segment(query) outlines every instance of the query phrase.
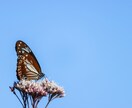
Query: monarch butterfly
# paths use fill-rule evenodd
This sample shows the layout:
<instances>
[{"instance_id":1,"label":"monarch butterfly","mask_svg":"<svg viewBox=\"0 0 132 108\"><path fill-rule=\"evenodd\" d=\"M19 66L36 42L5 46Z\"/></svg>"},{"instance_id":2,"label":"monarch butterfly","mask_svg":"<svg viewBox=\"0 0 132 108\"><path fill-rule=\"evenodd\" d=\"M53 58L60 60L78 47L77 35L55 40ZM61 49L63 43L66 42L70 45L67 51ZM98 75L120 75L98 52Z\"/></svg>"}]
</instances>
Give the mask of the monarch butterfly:
<instances>
[{"instance_id":1,"label":"monarch butterfly","mask_svg":"<svg viewBox=\"0 0 132 108\"><path fill-rule=\"evenodd\" d=\"M21 79L30 80L38 80L44 76L46 75L43 73L42 74L41 68L35 56L30 48L27 44L20 40L19 39L16 43L16 46L15 47L18 58L17 59L17 64L16 75L18 80L23 80Z\"/></svg>"}]
</instances>

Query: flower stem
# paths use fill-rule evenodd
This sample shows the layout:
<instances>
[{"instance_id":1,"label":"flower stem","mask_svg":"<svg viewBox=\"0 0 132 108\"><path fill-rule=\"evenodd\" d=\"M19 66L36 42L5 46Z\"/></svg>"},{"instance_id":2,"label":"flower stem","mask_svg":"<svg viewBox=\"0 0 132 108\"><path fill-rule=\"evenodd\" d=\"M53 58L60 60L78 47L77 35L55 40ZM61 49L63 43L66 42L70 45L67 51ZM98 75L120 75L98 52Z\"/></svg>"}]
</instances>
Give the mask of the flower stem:
<instances>
[{"instance_id":1,"label":"flower stem","mask_svg":"<svg viewBox=\"0 0 132 108\"><path fill-rule=\"evenodd\" d=\"M47 104L46 104L45 108L47 108L52 99L51 96L52 95L49 95Z\"/></svg>"},{"instance_id":2,"label":"flower stem","mask_svg":"<svg viewBox=\"0 0 132 108\"><path fill-rule=\"evenodd\" d=\"M20 99L15 92L13 92L14 94L17 98L23 107L24 108L24 106Z\"/></svg>"},{"instance_id":3,"label":"flower stem","mask_svg":"<svg viewBox=\"0 0 132 108\"><path fill-rule=\"evenodd\" d=\"M49 100L45 107L46 108L47 108L50 102Z\"/></svg>"}]
</instances>

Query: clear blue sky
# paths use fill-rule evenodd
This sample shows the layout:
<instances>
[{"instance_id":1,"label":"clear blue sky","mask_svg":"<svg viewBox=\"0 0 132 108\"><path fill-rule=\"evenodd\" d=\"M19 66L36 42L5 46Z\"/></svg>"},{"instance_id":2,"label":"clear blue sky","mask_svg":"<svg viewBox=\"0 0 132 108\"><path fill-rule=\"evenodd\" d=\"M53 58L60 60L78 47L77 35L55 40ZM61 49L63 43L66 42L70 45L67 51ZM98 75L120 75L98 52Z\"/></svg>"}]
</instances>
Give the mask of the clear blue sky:
<instances>
[{"instance_id":1,"label":"clear blue sky","mask_svg":"<svg viewBox=\"0 0 132 108\"><path fill-rule=\"evenodd\" d=\"M66 97L59 99L54 100L49 106L49 108L132 108L132 0L37 0L4 0L0 2L0 43L1 47L0 60L1 73L0 78L0 102L2 108L21 108L20 104L16 98L10 91L8 87L12 85L14 81L17 81L16 76L16 61L15 42L20 39L26 42L31 48L35 54L40 64L43 71L48 77L50 79L56 81L60 85L64 87L66 92ZM39 108L43 108L43 104L47 103L45 99L40 103Z\"/></svg>"}]
</instances>

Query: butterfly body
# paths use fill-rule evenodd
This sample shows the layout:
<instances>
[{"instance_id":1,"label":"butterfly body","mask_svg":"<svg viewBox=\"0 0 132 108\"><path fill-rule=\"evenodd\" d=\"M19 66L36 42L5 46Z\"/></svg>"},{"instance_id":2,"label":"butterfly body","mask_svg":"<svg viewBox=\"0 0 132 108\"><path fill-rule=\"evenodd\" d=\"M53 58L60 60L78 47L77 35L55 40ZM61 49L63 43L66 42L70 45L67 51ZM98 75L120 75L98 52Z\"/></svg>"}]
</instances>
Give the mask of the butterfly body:
<instances>
[{"instance_id":1,"label":"butterfly body","mask_svg":"<svg viewBox=\"0 0 132 108\"><path fill-rule=\"evenodd\" d=\"M15 47L17 54L18 58L17 59L17 68L16 73L18 80L26 79L27 80L38 80L44 76L44 73L42 73L41 68L35 56L30 48L27 44L20 40L16 42L16 47Z\"/></svg>"}]
</instances>

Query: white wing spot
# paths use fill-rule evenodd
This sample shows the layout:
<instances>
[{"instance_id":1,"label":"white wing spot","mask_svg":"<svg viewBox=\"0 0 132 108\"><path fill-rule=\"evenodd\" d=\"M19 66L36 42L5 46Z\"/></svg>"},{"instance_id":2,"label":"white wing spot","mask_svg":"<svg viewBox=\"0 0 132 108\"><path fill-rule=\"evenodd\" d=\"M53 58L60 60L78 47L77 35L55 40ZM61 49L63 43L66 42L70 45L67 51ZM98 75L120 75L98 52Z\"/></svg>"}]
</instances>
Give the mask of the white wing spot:
<instances>
[{"instance_id":1,"label":"white wing spot","mask_svg":"<svg viewBox=\"0 0 132 108\"><path fill-rule=\"evenodd\" d=\"M22 53L26 52L22 50Z\"/></svg>"}]
</instances>

